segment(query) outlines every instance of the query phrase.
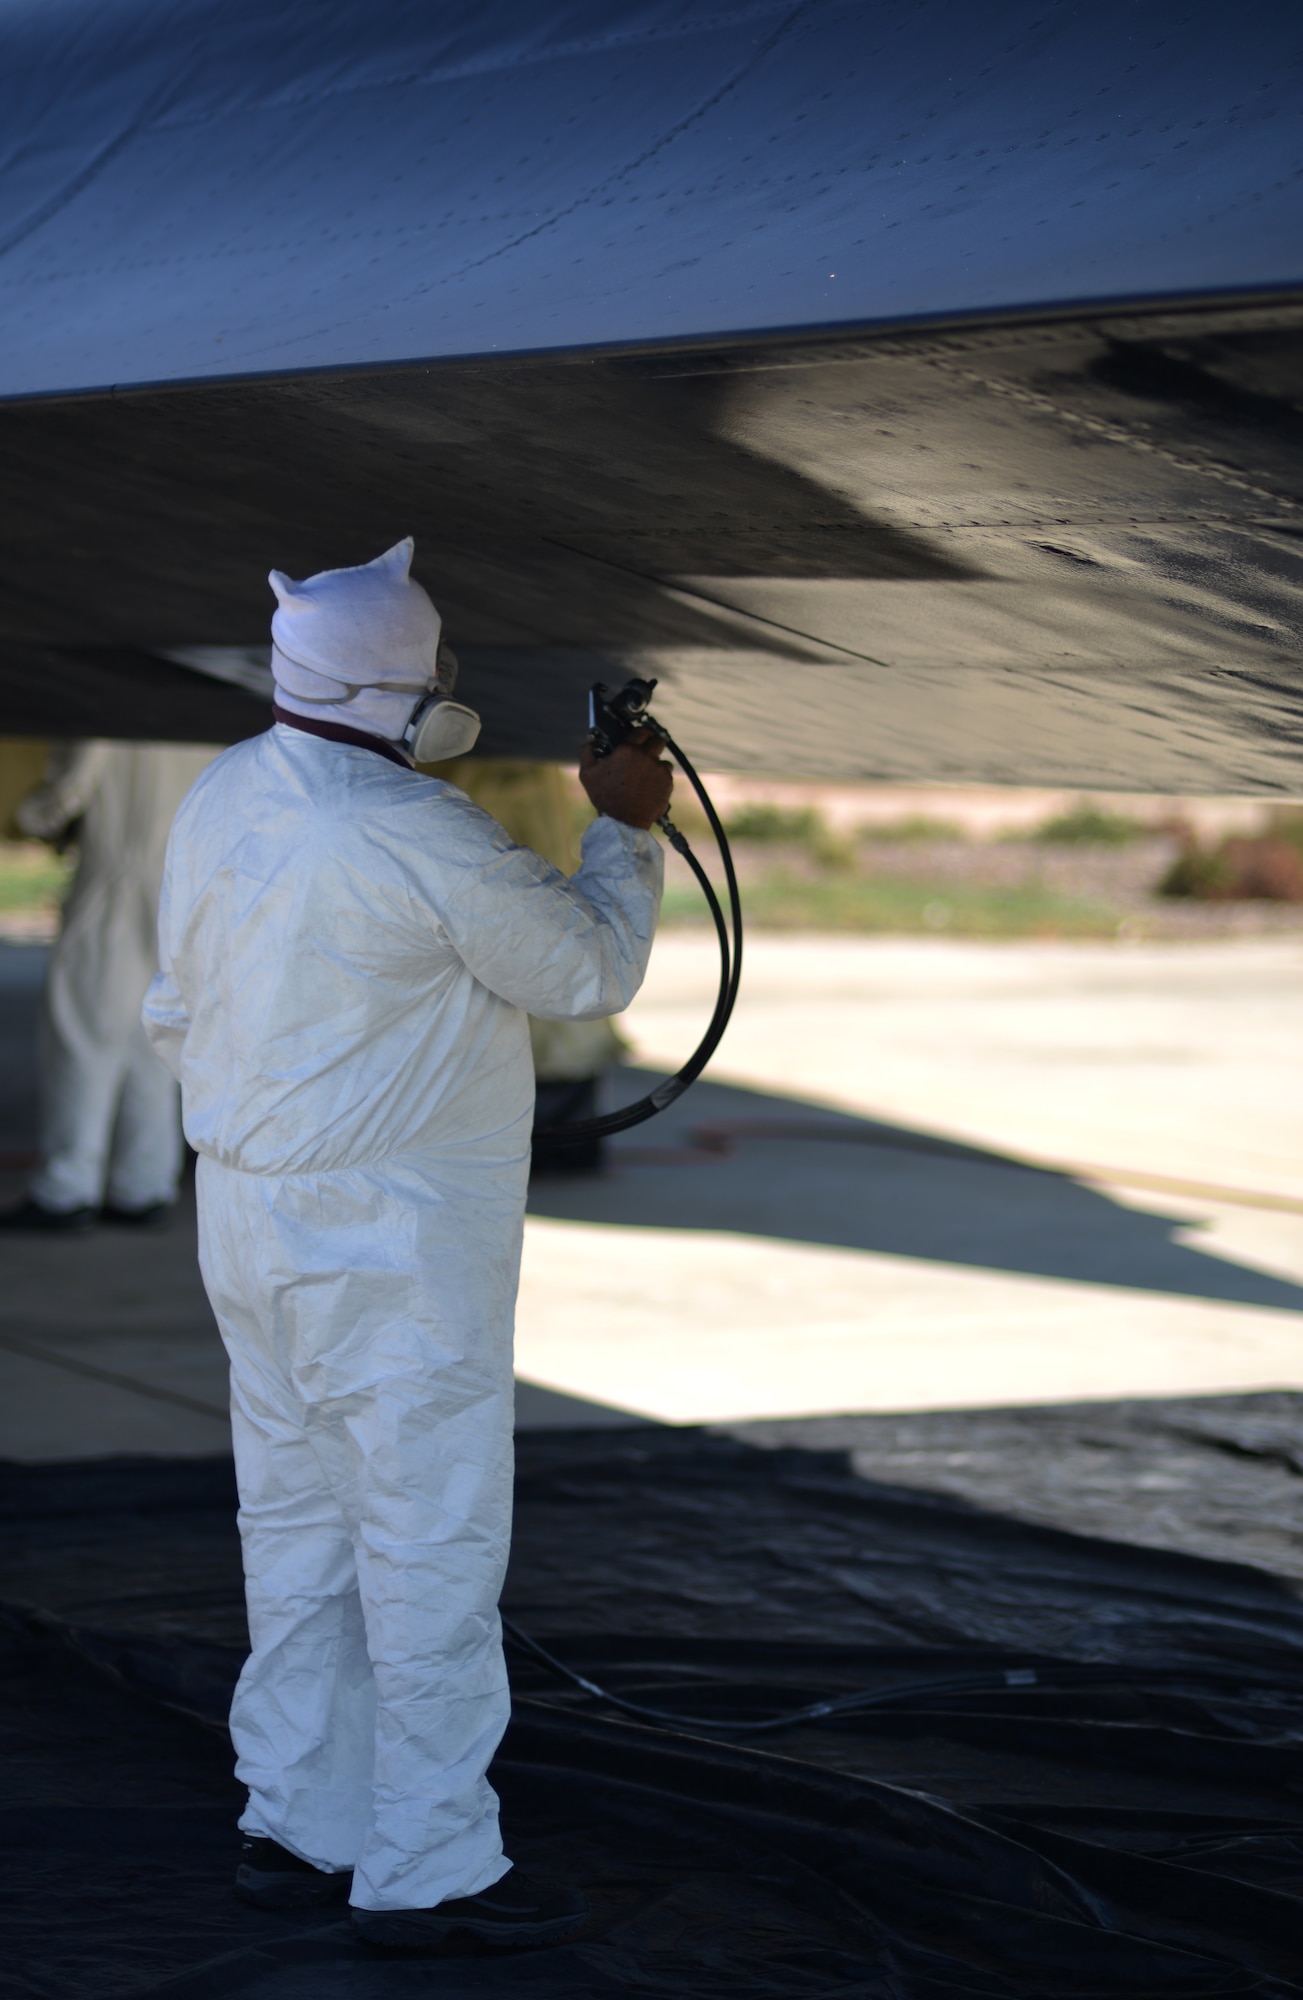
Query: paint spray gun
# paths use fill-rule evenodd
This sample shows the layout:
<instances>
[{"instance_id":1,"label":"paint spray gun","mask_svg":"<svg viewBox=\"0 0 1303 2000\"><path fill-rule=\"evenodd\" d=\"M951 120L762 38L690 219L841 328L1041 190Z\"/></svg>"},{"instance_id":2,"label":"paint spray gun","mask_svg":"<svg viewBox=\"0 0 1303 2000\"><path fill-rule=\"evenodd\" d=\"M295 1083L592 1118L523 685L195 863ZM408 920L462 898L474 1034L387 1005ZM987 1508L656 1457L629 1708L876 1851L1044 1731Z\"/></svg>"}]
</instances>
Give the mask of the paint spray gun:
<instances>
[{"instance_id":1,"label":"paint spray gun","mask_svg":"<svg viewBox=\"0 0 1303 2000\"><path fill-rule=\"evenodd\" d=\"M725 830L696 770L665 727L649 710L657 682L655 678L631 678L613 695L603 682L593 683L589 693L589 739L596 757L603 758L640 731L648 731L662 740L697 796L719 850L729 905L728 922L716 892L681 829L672 824L668 809L655 824L687 863L703 893L715 924L721 960L718 994L712 1017L700 1044L682 1068L645 1097L610 1114L546 1129L541 1135L554 1142L591 1140L630 1128L656 1115L677 1099L700 1074L724 1034L737 997L742 959L742 914L734 864Z\"/></svg>"}]
</instances>

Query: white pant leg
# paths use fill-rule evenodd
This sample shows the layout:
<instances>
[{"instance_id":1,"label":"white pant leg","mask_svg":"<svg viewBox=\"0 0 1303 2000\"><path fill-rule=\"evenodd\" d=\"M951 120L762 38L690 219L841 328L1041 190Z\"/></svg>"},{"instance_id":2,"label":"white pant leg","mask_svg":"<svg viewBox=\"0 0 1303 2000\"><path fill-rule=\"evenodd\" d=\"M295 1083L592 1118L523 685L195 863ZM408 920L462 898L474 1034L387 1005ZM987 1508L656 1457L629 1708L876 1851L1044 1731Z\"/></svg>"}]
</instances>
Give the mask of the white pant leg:
<instances>
[{"instance_id":1,"label":"white pant leg","mask_svg":"<svg viewBox=\"0 0 1303 2000\"><path fill-rule=\"evenodd\" d=\"M314 1412L313 1435L340 1488L359 1490L358 1574L377 1699L372 1819L357 1862L351 1901L362 1909L419 1908L484 1889L506 1872L496 1797L485 1774L510 1718L510 1700L497 1610L509 1546L512 1469L512 1389L441 1382L416 1365L346 1400L346 1410Z\"/></svg>"},{"instance_id":2,"label":"white pant leg","mask_svg":"<svg viewBox=\"0 0 1303 2000\"><path fill-rule=\"evenodd\" d=\"M357 1584L353 1542L287 1389L224 1324L232 1365L232 1414L251 1649L234 1696L230 1720L237 1775L250 1791L241 1829L267 1835L316 1866L339 1871L354 1866L370 1820L375 1726L375 1690Z\"/></svg>"},{"instance_id":3,"label":"white pant leg","mask_svg":"<svg viewBox=\"0 0 1303 2000\"><path fill-rule=\"evenodd\" d=\"M122 1177L127 1187L150 1185L151 1176L140 1171L143 1122L158 1135L159 1084L147 1062L168 1074L150 1051L139 1012L156 961L150 917L151 900L131 870L85 880L85 856L49 966L40 1016L41 1167L29 1191L42 1206L61 1211L101 1204L110 1168L115 1120L130 1078L131 1084L126 1143L133 1166ZM161 1140L170 1162L175 1139ZM124 1199L124 1205L146 1205L147 1199ZM171 1116L175 1118L175 1096L169 1093ZM144 1096L137 1102L136 1080Z\"/></svg>"},{"instance_id":4,"label":"white pant leg","mask_svg":"<svg viewBox=\"0 0 1303 2000\"><path fill-rule=\"evenodd\" d=\"M38 1058L40 1079L39 1143L41 1165L30 1186L31 1197L49 1210L65 1212L84 1207L98 1207L102 1201L112 1132L125 1069L123 1051L76 1032L79 1024L66 1018L66 1009L53 1004L48 987L40 1013Z\"/></svg>"},{"instance_id":5,"label":"white pant leg","mask_svg":"<svg viewBox=\"0 0 1303 2000\"><path fill-rule=\"evenodd\" d=\"M353 1866L370 1819L375 1701L354 1563L353 1538L316 1453L306 1436L300 1399L275 1350L269 1314L260 1308L257 1283L231 1254L240 1237L242 1204L231 1197L258 1189L201 1159L197 1176L201 1265L231 1365L231 1405L251 1650L238 1684L230 1715L238 1778L250 1789L241 1829L270 1837L316 1866L336 1870Z\"/></svg>"},{"instance_id":6,"label":"white pant leg","mask_svg":"<svg viewBox=\"0 0 1303 2000\"><path fill-rule=\"evenodd\" d=\"M232 1356L250 1617L258 1605L259 1637L232 1714L245 1782L259 1781L253 1824L320 1865L356 1865L353 1902L367 1908L423 1907L486 1887L507 1870L487 1768L510 1714L497 1605L509 1546L512 1458L511 1318L517 1279L524 1172L460 1164L454 1199L395 1169L280 1179L240 1174L200 1161L201 1258L210 1296ZM343 1628L336 1640L323 1610L342 1580L329 1556L327 1495L352 1543L375 1700L373 1759L363 1833L346 1795L362 1766L355 1735L361 1710Z\"/></svg>"},{"instance_id":7,"label":"white pant leg","mask_svg":"<svg viewBox=\"0 0 1303 2000\"><path fill-rule=\"evenodd\" d=\"M106 1197L114 1206L134 1210L175 1201L183 1161L179 1085L148 1042L142 1022L137 1021L124 1054L124 1072L113 1132L107 1179Z\"/></svg>"}]
</instances>

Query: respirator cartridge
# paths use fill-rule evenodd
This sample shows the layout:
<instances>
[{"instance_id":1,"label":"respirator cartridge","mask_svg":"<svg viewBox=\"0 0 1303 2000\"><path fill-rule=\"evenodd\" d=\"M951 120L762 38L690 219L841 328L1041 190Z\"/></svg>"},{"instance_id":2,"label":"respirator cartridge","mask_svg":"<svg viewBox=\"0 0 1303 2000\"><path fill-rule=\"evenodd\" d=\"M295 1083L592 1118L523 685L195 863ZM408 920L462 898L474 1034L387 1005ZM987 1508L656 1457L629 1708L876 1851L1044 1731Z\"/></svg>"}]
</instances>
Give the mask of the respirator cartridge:
<instances>
[{"instance_id":1,"label":"respirator cartridge","mask_svg":"<svg viewBox=\"0 0 1303 2000\"><path fill-rule=\"evenodd\" d=\"M482 722L476 712L451 698L458 675L458 659L450 647L441 642L438 649L436 686L416 705L402 738L402 745L416 764L431 764L468 755L479 737Z\"/></svg>"}]
</instances>

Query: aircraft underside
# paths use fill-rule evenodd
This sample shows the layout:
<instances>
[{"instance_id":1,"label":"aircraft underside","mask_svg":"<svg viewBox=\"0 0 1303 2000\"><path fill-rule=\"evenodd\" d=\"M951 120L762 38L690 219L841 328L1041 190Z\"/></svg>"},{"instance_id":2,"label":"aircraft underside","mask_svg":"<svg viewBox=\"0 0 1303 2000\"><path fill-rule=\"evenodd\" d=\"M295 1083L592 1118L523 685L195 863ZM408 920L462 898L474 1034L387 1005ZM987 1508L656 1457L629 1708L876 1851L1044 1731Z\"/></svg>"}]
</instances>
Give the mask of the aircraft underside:
<instances>
[{"instance_id":1,"label":"aircraft underside","mask_svg":"<svg viewBox=\"0 0 1303 2000\"><path fill-rule=\"evenodd\" d=\"M706 766L811 776L1027 782L1172 791L1299 791L1303 518L1303 276L1298 263L1298 110L1281 11L1154 10L1051 8L741 6L713 16L675 4L356 11L126 0L102 9L79 1L10 33L10 168L0 181L0 287L9 327L0 372L0 698L9 731L225 739L265 727L266 574L361 562L410 532L492 754L569 758L582 731L587 684L631 672L659 677L658 709Z\"/></svg>"}]
</instances>

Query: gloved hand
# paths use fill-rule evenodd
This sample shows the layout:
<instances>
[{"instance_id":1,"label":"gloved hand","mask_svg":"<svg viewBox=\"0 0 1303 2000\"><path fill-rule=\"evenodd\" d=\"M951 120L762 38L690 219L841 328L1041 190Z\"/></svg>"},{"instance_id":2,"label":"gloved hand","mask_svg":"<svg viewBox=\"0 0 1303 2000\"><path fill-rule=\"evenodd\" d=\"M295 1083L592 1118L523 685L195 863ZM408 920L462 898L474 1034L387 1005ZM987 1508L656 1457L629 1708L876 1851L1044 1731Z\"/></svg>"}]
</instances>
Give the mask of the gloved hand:
<instances>
[{"instance_id":1,"label":"gloved hand","mask_svg":"<svg viewBox=\"0 0 1303 2000\"><path fill-rule=\"evenodd\" d=\"M70 824L68 806L57 786L47 784L39 787L20 801L15 809L13 817L21 833L32 839L54 842Z\"/></svg>"},{"instance_id":2,"label":"gloved hand","mask_svg":"<svg viewBox=\"0 0 1303 2000\"><path fill-rule=\"evenodd\" d=\"M669 807L674 773L660 757L661 739L646 729L638 731L603 759L596 756L590 743L586 745L580 761L579 778L597 812L637 828L649 829Z\"/></svg>"}]
</instances>

